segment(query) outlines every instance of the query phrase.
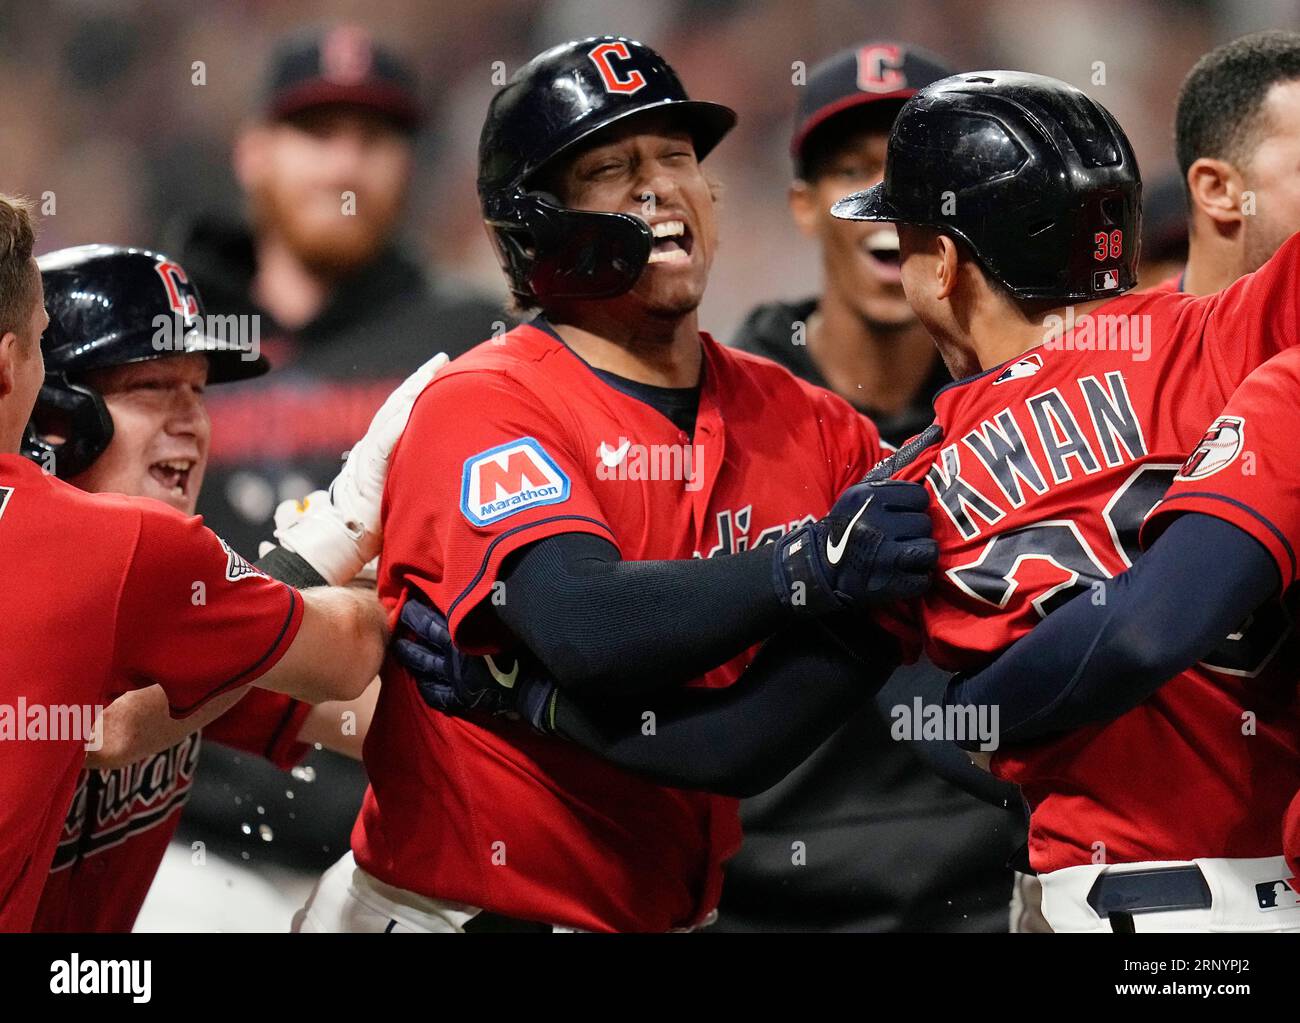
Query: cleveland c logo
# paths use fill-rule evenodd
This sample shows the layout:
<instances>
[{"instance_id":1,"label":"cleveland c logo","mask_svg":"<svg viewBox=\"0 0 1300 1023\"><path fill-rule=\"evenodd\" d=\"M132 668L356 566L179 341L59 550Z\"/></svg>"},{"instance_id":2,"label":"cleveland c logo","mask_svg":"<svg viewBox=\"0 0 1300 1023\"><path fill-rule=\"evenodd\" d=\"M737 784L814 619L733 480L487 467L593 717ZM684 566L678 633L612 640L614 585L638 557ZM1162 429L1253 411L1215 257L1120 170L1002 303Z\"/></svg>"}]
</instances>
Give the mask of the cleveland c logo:
<instances>
[{"instance_id":1,"label":"cleveland c logo","mask_svg":"<svg viewBox=\"0 0 1300 1023\"><path fill-rule=\"evenodd\" d=\"M630 69L626 75L621 75L613 66L611 61L615 56L622 61L631 61L631 55L625 42L613 42L599 44L591 50L588 55L600 73L605 89L610 93L633 94L647 84L643 74L634 68Z\"/></svg>"},{"instance_id":2,"label":"cleveland c logo","mask_svg":"<svg viewBox=\"0 0 1300 1023\"><path fill-rule=\"evenodd\" d=\"M198 315L198 303L184 270L176 263L161 259L154 268L163 281L167 294L169 306L176 313L186 319L192 319Z\"/></svg>"},{"instance_id":3,"label":"cleveland c logo","mask_svg":"<svg viewBox=\"0 0 1300 1023\"><path fill-rule=\"evenodd\" d=\"M899 46L886 44L866 46L859 50L857 57L858 74L857 85L860 90L875 93L887 93L906 88L906 78L901 69L903 65L903 56Z\"/></svg>"}]
</instances>

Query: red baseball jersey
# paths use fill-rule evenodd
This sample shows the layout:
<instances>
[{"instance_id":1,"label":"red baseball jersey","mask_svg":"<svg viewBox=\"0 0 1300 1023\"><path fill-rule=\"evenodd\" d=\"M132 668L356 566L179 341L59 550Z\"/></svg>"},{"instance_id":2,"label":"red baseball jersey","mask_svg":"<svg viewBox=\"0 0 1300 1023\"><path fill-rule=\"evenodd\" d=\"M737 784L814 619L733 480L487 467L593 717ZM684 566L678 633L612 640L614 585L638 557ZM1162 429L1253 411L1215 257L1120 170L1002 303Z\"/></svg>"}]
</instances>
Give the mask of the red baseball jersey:
<instances>
[{"instance_id":1,"label":"red baseball jersey","mask_svg":"<svg viewBox=\"0 0 1300 1023\"><path fill-rule=\"evenodd\" d=\"M0 648L0 930L26 930L31 925L84 759L84 750L96 709L128 689L158 683L165 687L174 715L184 717L216 694L252 681L271 668L288 648L302 619L302 600L295 591L256 572L201 524L154 501L85 493L48 475L19 455L0 455L0 614L8 639Z\"/></svg>"},{"instance_id":2,"label":"red baseball jersey","mask_svg":"<svg viewBox=\"0 0 1300 1023\"><path fill-rule=\"evenodd\" d=\"M395 610L411 586L448 614L457 644L474 653L500 652L509 641L490 610L502 564L516 550L557 533L588 533L612 542L625 560L685 559L738 552L769 541L825 512L881 451L875 429L840 398L798 380L769 360L726 349L703 334L704 371L695 433L690 438L658 411L609 385L561 342L527 324L458 358L423 392L394 455L385 500L380 595ZM740 831L736 800L669 788L638 778L573 745L501 718L445 716L426 708L410 676L390 660L364 752L371 783L352 840L358 865L389 885L518 917L594 930L661 931L697 923L717 905L723 862L739 847ZM730 685L752 657L750 651L693 683L713 687Z\"/></svg>"},{"instance_id":3,"label":"red baseball jersey","mask_svg":"<svg viewBox=\"0 0 1300 1023\"><path fill-rule=\"evenodd\" d=\"M1140 535L1145 547L1180 513L1195 512L1223 519L1252 536L1267 550L1278 568L1280 600L1257 610L1243 631L1269 637L1282 634L1294 615L1298 595L1295 545L1300 544L1300 463L1295 454L1295 438L1300 435L1300 347L1294 347L1267 361L1244 381L1181 468L1163 501L1153 510ZM1300 795L1283 815L1282 846L1294 873L1300 877ZM1281 720L1296 719L1297 677L1284 671L1268 675L1276 686L1269 704L1287 708ZM1294 660L1283 659L1287 668L1294 667Z\"/></svg>"},{"instance_id":4,"label":"red baseball jersey","mask_svg":"<svg viewBox=\"0 0 1300 1023\"><path fill-rule=\"evenodd\" d=\"M928 485L941 556L935 586L923 600L882 618L913 654L922 641L938 666L975 671L1033 627L1047 612L1133 564L1142 522L1229 397L1250 371L1297 340L1299 236L1294 236L1263 268L1216 295L1199 298L1162 289L1118 297L1085 316L1048 323L1044 343L1010 362L945 388L935 399L936 421L943 434L895 475ZM1030 856L1038 871L1096 862L1277 855L1280 814L1300 783L1300 729L1291 703L1278 687L1279 669L1295 683L1295 653L1277 650L1283 625L1275 622L1271 633L1262 628L1226 641L1222 651L1116 721L1038 744L999 751L992 760L995 774L1020 785L1032 810ZM1243 711L1257 714L1256 734L1243 736Z\"/></svg>"},{"instance_id":5,"label":"red baseball jersey","mask_svg":"<svg viewBox=\"0 0 1300 1023\"><path fill-rule=\"evenodd\" d=\"M72 932L128 932L133 927L189 797L200 751L200 733L193 733L169 749L128 766L109 770L81 771L32 927L36 931ZM241 700L204 729L202 737L264 757L285 770L299 762L311 748L295 739L311 706L282 694L252 687Z\"/></svg>"}]
</instances>

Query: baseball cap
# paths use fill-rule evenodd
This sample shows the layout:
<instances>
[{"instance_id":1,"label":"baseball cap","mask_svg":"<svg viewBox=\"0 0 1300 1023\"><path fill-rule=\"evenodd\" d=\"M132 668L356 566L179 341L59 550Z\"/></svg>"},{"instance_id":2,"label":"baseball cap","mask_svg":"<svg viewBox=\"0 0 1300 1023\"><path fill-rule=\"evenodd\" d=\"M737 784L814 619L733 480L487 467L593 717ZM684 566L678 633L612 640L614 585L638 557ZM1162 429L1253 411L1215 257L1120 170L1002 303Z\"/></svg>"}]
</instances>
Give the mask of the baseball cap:
<instances>
[{"instance_id":1,"label":"baseball cap","mask_svg":"<svg viewBox=\"0 0 1300 1023\"><path fill-rule=\"evenodd\" d=\"M920 89L955 73L941 59L922 49L895 41L873 41L841 51L814 67L800 93L791 150L796 166L801 172L808 141L813 132L841 113L885 100L904 101Z\"/></svg>"},{"instance_id":2,"label":"baseball cap","mask_svg":"<svg viewBox=\"0 0 1300 1023\"><path fill-rule=\"evenodd\" d=\"M271 60L265 88L265 112L271 120L280 120L316 107L347 104L371 110L394 121L403 130L414 132L424 120L413 68L392 50L376 44L368 31L357 24L341 24L285 39L277 46Z\"/></svg>"}]
</instances>

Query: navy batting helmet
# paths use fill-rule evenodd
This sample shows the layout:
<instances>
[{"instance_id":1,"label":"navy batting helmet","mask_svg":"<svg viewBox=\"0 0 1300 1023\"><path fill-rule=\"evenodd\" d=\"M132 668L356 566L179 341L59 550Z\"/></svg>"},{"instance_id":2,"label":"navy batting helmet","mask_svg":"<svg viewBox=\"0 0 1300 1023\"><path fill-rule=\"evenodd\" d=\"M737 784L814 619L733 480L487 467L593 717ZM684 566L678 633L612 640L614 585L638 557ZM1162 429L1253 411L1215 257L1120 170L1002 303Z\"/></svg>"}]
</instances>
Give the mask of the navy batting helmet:
<instances>
[{"instance_id":1,"label":"navy batting helmet","mask_svg":"<svg viewBox=\"0 0 1300 1023\"><path fill-rule=\"evenodd\" d=\"M617 121L651 110L669 110L692 135L697 158L702 160L735 124L736 114L724 105L690 100L672 68L655 51L633 40L612 35L565 43L544 52L523 66L493 99L480 138L478 186L483 216L514 295L527 304L541 299L608 298L631 289L650 256L653 235L644 220L628 214L580 211L562 207L551 197L532 190L532 179L543 166Z\"/></svg>"},{"instance_id":2,"label":"navy batting helmet","mask_svg":"<svg viewBox=\"0 0 1300 1023\"><path fill-rule=\"evenodd\" d=\"M114 427L103 398L84 381L90 371L182 354L203 353L209 357L209 384L258 377L270 368L265 358L253 350L251 337L213 337L197 290L182 267L167 256L145 250L104 245L87 245L57 251L38 258L50 323L40 340L47 373L22 445L25 456L52 468L61 479L74 476L88 468L110 444ZM61 439L49 439L54 431Z\"/></svg>"},{"instance_id":3,"label":"navy batting helmet","mask_svg":"<svg viewBox=\"0 0 1300 1023\"><path fill-rule=\"evenodd\" d=\"M1076 301L1116 294L1134 287L1139 249L1141 182L1136 159L1125 133L1106 109L1075 87L1049 77L1012 71L982 71L948 77L919 91L901 110L890 135L883 182L834 204L831 212L843 219L928 225L964 240L984 269L1018 298Z\"/></svg>"}]
</instances>

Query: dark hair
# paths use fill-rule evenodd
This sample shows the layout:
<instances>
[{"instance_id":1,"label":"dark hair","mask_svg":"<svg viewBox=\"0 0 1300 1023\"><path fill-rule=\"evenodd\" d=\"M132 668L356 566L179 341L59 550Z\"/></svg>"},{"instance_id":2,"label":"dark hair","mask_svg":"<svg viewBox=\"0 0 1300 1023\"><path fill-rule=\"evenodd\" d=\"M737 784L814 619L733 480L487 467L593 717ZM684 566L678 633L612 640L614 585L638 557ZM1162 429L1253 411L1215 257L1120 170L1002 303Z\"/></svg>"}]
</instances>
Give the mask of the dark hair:
<instances>
[{"instance_id":1,"label":"dark hair","mask_svg":"<svg viewBox=\"0 0 1300 1023\"><path fill-rule=\"evenodd\" d=\"M1196 63L1182 84L1177 105L1175 147L1185 190L1188 169L1197 159L1205 157L1224 160L1239 167L1248 161L1259 141L1265 115L1264 100L1273 85L1300 79L1300 33L1277 29L1244 36L1208 52Z\"/></svg>"},{"instance_id":2,"label":"dark hair","mask_svg":"<svg viewBox=\"0 0 1300 1023\"><path fill-rule=\"evenodd\" d=\"M838 113L816 127L803 142L796 160L796 174L798 178L811 184L827 173L834 162L852 142L867 133L882 133L888 135L905 101L900 98L879 100Z\"/></svg>"}]
</instances>

